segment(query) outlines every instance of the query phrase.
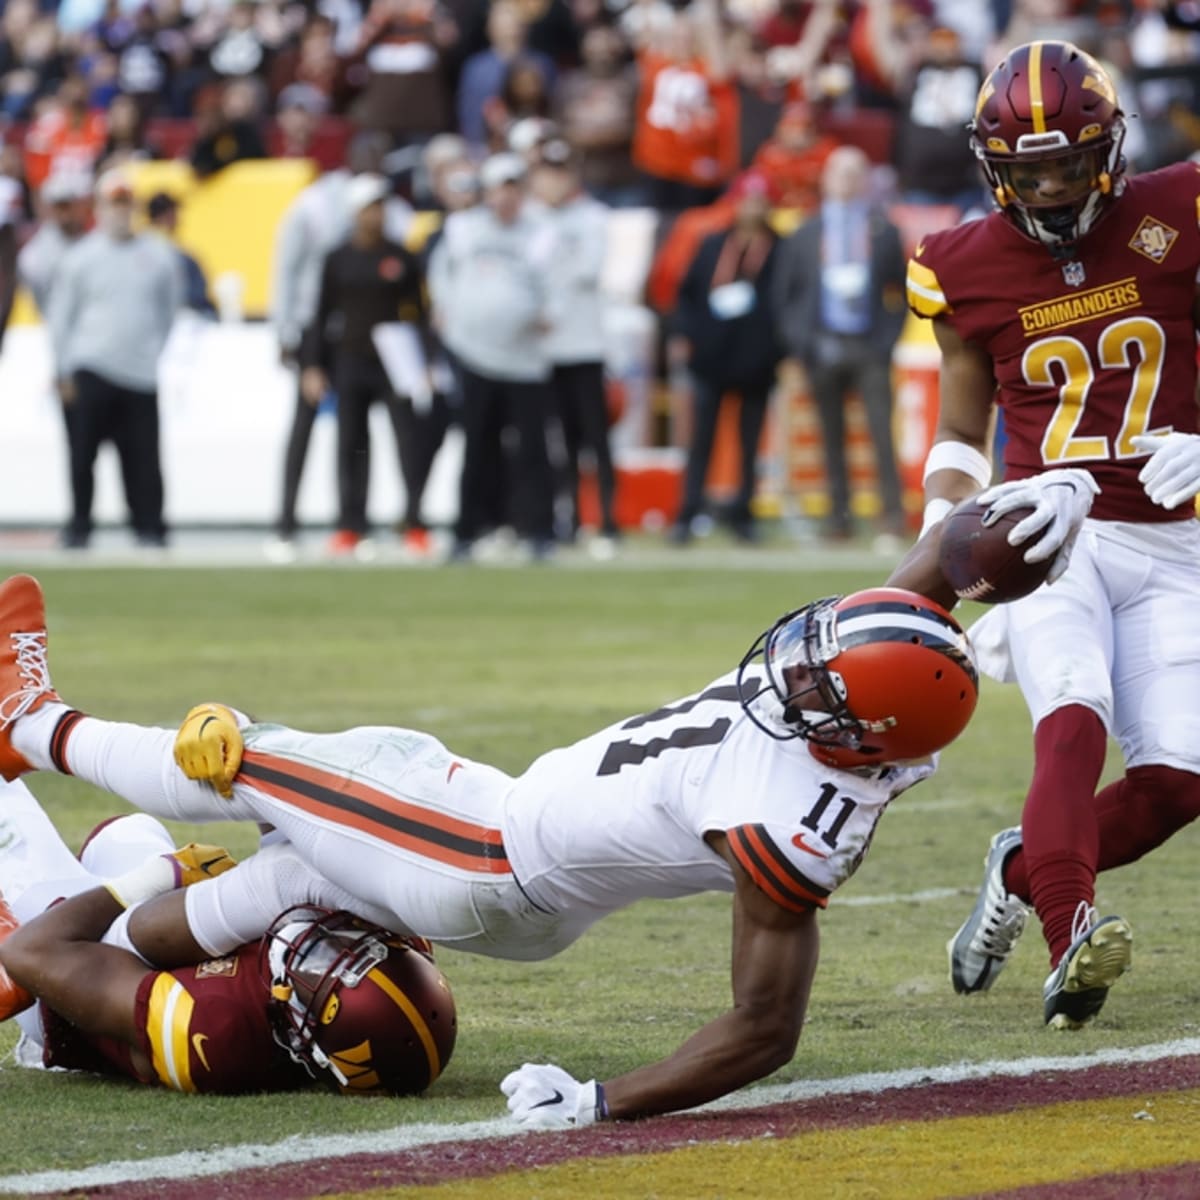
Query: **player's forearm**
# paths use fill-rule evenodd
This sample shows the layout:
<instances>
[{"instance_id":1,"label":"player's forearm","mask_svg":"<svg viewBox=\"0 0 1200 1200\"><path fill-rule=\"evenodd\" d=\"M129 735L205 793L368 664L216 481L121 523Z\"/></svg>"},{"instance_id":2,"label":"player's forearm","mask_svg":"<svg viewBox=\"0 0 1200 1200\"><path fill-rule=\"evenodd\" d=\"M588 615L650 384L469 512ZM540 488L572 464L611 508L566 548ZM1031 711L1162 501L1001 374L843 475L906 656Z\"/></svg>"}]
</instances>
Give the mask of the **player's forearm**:
<instances>
[{"instance_id":1,"label":"player's forearm","mask_svg":"<svg viewBox=\"0 0 1200 1200\"><path fill-rule=\"evenodd\" d=\"M95 888L57 904L16 930L0 947L0 962L16 982L66 1016L74 1020L69 1010L71 997L79 991L79 985L97 965L93 960L97 945L113 921L122 911L121 904L104 888Z\"/></svg>"},{"instance_id":2,"label":"player's forearm","mask_svg":"<svg viewBox=\"0 0 1200 1200\"><path fill-rule=\"evenodd\" d=\"M767 1025L747 1010L731 1010L702 1028L669 1057L603 1083L610 1119L624 1119L691 1108L727 1094L768 1075L792 1059L800 1032L800 1019Z\"/></svg>"}]
</instances>

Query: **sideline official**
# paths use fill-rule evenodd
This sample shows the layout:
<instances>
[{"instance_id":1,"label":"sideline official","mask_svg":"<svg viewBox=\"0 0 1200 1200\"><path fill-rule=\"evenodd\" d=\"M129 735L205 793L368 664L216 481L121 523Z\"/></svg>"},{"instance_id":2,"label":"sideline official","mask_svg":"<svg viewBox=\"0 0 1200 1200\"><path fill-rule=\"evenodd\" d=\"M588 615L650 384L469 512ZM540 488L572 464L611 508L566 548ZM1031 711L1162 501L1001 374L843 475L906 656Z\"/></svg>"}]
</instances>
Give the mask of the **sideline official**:
<instances>
[{"instance_id":1,"label":"sideline official","mask_svg":"<svg viewBox=\"0 0 1200 1200\"><path fill-rule=\"evenodd\" d=\"M55 277L49 301L48 317L60 398L70 412L67 419L73 510L62 540L67 548L86 548L91 535L95 461L101 444L111 439L119 455L125 495L138 545L153 547L165 546L164 493L160 459L157 384L158 362L185 294L183 271L175 249L154 233L133 233L133 192L126 174L114 169L99 178L96 197L97 227L68 250Z\"/></svg>"},{"instance_id":2,"label":"sideline official","mask_svg":"<svg viewBox=\"0 0 1200 1200\"><path fill-rule=\"evenodd\" d=\"M486 160L479 174L485 203L449 217L430 261L430 291L443 340L458 361L465 446L454 554L460 558L470 557L472 544L486 528L511 522L534 558L544 558L553 551L553 484L546 439L551 367L545 344L548 322L545 278L554 239L544 220L527 206L524 192L525 164L517 154L499 153ZM490 482L504 454L505 431L515 432L516 448L511 471L505 467L503 477L512 483L505 513L490 512Z\"/></svg>"}]
</instances>

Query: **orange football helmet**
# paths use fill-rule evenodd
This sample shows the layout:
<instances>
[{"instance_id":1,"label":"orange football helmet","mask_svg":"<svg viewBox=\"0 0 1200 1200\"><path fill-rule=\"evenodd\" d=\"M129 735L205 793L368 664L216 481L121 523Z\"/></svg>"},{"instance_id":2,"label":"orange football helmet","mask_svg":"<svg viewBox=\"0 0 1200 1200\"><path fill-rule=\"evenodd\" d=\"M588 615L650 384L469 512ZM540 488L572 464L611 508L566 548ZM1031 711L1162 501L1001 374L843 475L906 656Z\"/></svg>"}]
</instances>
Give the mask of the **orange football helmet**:
<instances>
[{"instance_id":1,"label":"orange football helmet","mask_svg":"<svg viewBox=\"0 0 1200 1200\"><path fill-rule=\"evenodd\" d=\"M423 1091L439 1076L452 1054L456 1038L456 1008L449 985L434 963L431 945L422 938L403 938L347 912L302 905L282 912L261 940L260 967L272 997L272 1022L278 1042L315 1077L328 1070L344 1092L405 1095Z\"/></svg>"},{"instance_id":2,"label":"orange football helmet","mask_svg":"<svg viewBox=\"0 0 1200 1200\"><path fill-rule=\"evenodd\" d=\"M1070 256L1072 246L1094 226L1122 190L1125 164L1121 151L1126 127L1112 80L1098 61L1069 42L1037 41L1013 49L990 73L979 91L970 142L1003 213L1025 234L1036 239L1060 256Z\"/></svg>"},{"instance_id":3,"label":"orange football helmet","mask_svg":"<svg viewBox=\"0 0 1200 1200\"><path fill-rule=\"evenodd\" d=\"M816 758L831 765L846 768L920 759L946 746L962 732L974 711L978 696L978 672L967 637L954 618L937 604L920 595L898 588L873 588L842 597L826 597L783 616L754 643L741 663L738 685L746 713L766 732L777 739L800 738L808 741ZM755 689L750 672L765 669L765 681Z\"/></svg>"}]
</instances>

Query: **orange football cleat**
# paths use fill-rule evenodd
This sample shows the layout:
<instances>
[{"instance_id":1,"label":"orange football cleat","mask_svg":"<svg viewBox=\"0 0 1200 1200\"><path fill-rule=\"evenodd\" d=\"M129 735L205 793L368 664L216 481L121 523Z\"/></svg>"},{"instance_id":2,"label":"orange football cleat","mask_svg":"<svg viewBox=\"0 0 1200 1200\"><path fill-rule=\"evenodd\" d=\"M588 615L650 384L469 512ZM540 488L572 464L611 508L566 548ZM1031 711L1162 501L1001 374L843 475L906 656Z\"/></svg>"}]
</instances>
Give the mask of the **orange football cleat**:
<instances>
[{"instance_id":1,"label":"orange football cleat","mask_svg":"<svg viewBox=\"0 0 1200 1200\"><path fill-rule=\"evenodd\" d=\"M4 1021L31 1006L35 1000L31 994L12 980L2 965L0 965L0 1021ZM0 944L18 928L19 924L2 895L0 895Z\"/></svg>"},{"instance_id":2,"label":"orange football cleat","mask_svg":"<svg viewBox=\"0 0 1200 1200\"><path fill-rule=\"evenodd\" d=\"M36 710L48 701L60 699L51 684L47 659L47 634L42 590L37 581L29 575L14 575L0 585L0 776L9 781L32 769L30 765L12 746L11 731L17 719Z\"/></svg>"}]
</instances>

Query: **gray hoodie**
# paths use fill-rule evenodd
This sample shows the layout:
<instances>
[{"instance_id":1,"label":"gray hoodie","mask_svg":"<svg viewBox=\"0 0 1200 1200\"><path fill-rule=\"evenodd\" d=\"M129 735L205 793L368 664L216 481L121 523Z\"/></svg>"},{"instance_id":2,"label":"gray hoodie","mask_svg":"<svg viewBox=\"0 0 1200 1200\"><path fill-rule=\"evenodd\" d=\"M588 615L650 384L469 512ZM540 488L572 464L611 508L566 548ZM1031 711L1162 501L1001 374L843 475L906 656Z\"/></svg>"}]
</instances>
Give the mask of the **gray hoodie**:
<instances>
[{"instance_id":1,"label":"gray hoodie","mask_svg":"<svg viewBox=\"0 0 1200 1200\"><path fill-rule=\"evenodd\" d=\"M68 248L54 277L47 314L57 374L60 378L82 369L96 373L112 383L138 391L157 391L157 365L175 317L184 302L185 286L182 262L174 247L158 234L141 234L118 240L98 228Z\"/></svg>"},{"instance_id":2,"label":"gray hoodie","mask_svg":"<svg viewBox=\"0 0 1200 1200\"><path fill-rule=\"evenodd\" d=\"M554 236L554 250L547 274L548 310L551 328L545 339L547 353L554 364L592 363L603 361L605 356L604 318L606 303L600 287L606 251L608 207L589 196L581 193L558 207L547 207L542 210Z\"/></svg>"},{"instance_id":3,"label":"gray hoodie","mask_svg":"<svg viewBox=\"0 0 1200 1200\"><path fill-rule=\"evenodd\" d=\"M525 207L511 225L502 224L488 207L483 205L449 216L431 257L428 281L434 307L441 319L443 341L468 370L490 378L532 382L547 379L551 370L540 325L547 318L546 277L553 248L553 236L542 214Z\"/></svg>"}]
</instances>

